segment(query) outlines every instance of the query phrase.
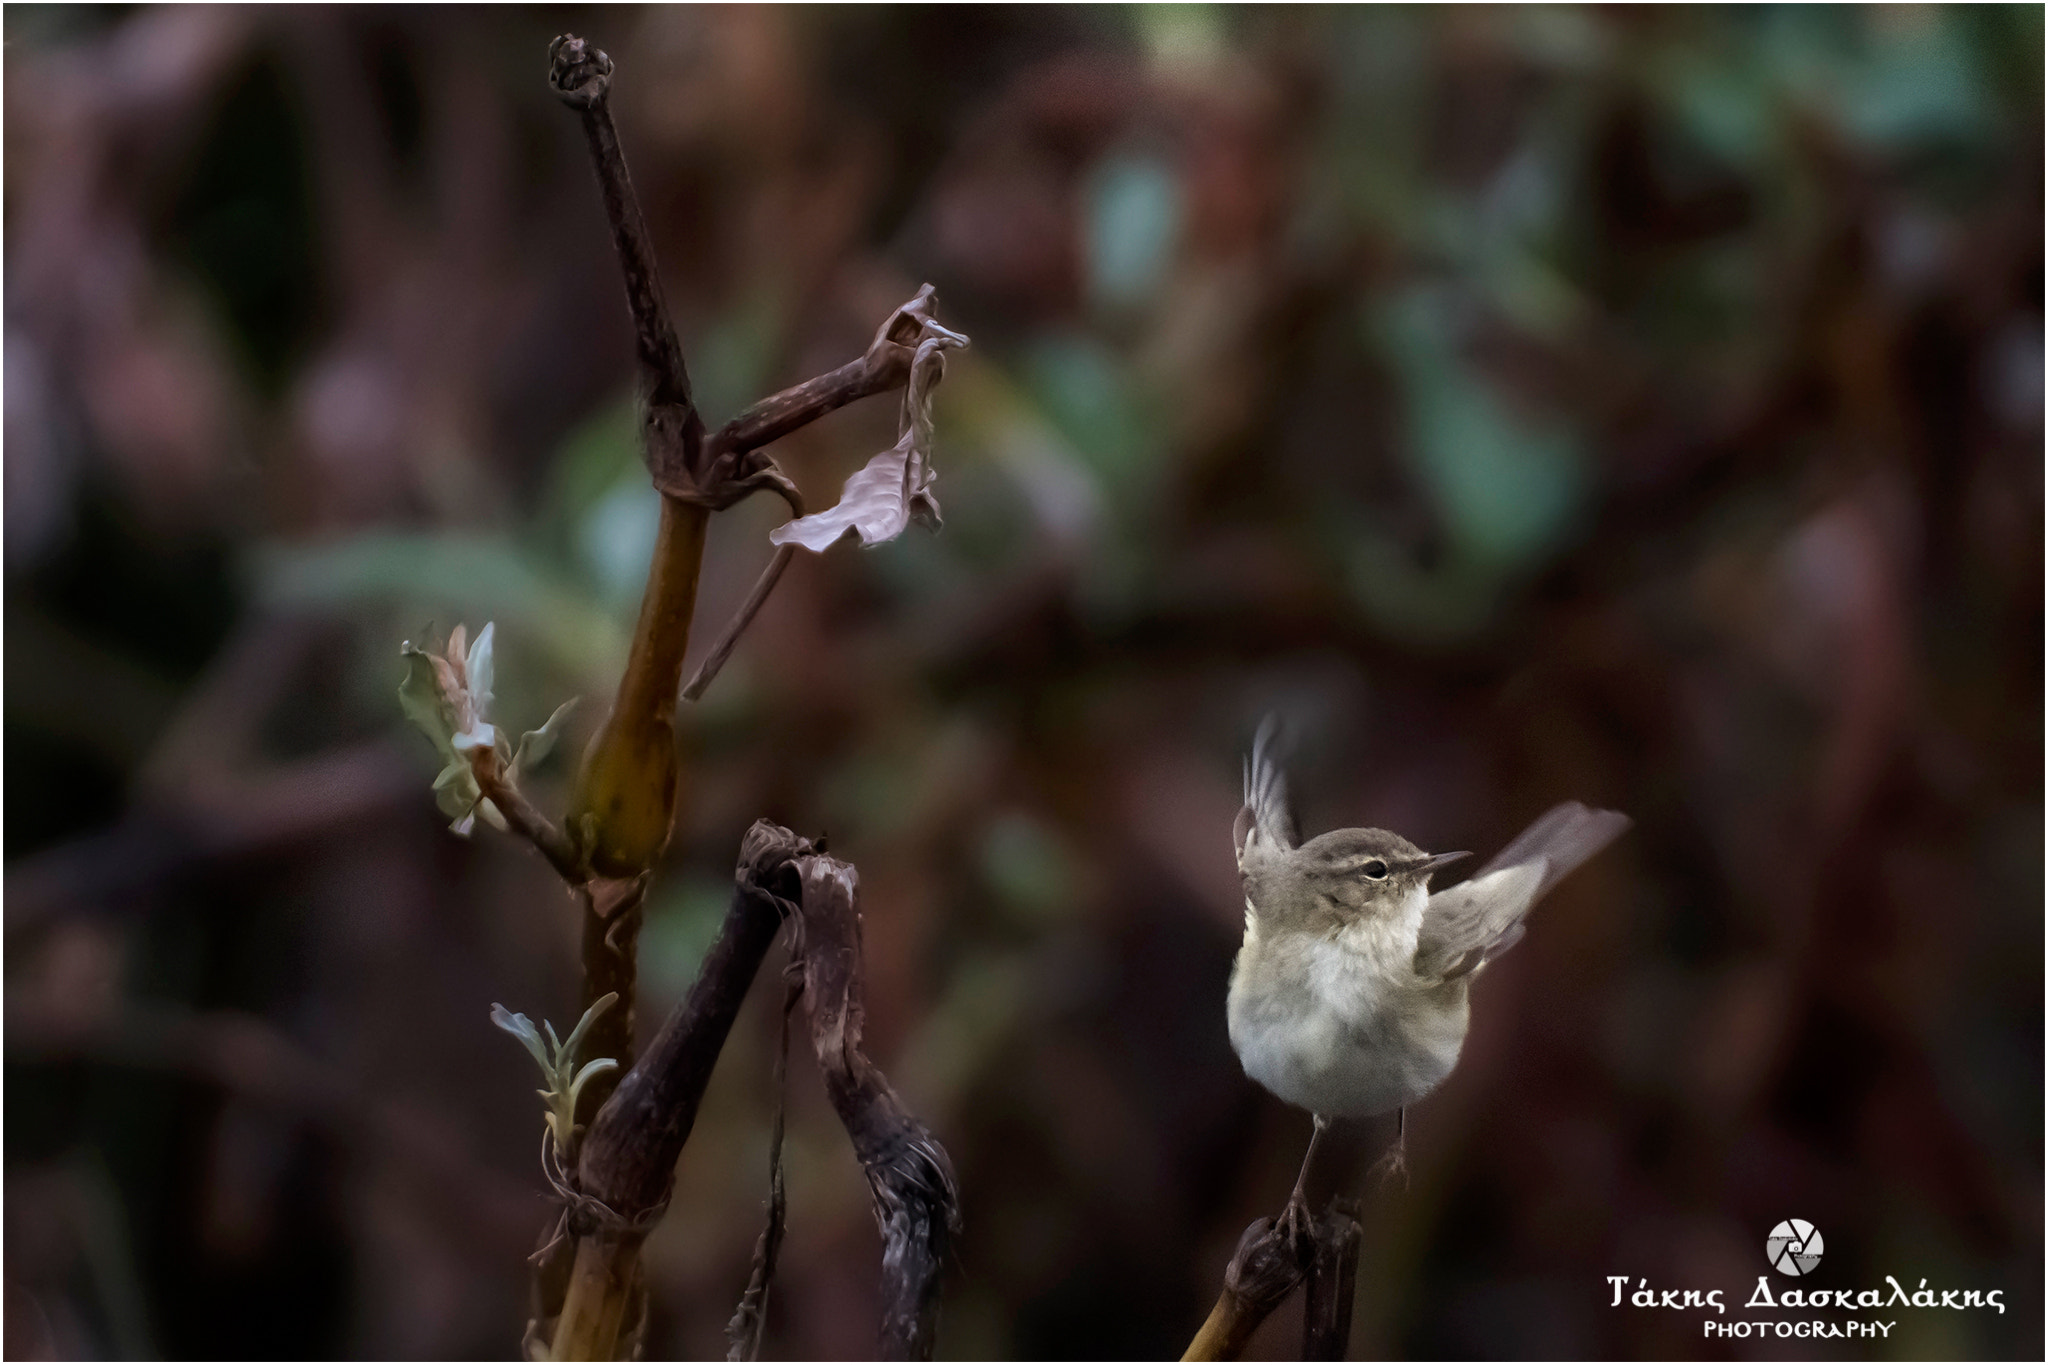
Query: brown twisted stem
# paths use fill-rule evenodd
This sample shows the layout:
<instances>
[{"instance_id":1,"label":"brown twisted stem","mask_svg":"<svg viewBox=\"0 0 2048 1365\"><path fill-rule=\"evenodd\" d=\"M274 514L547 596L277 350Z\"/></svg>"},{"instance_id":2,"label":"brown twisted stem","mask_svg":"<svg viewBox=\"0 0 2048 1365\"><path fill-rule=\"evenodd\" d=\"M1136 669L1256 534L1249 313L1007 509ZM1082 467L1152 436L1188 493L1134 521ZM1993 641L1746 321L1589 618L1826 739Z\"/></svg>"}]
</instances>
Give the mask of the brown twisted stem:
<instances>
[{"instance_id":1,"label":"brown twisted stem","mask_svg":"<svg viewBox=\"0 0 2048 1365\"><path fill-rule=\"evenodd\" d=\"M797 942L814 1047L829 1097L865 1170L883 1243L883 1310L878 1346L881 1359L930 1360L934 1348L939 1278L960 1225L957 1190L950 1158L929 1131L911 1114L861 1048L865 991L856 869L836 859L820 855L800 859L802 894Z\"/></svg>"}]
</instances>

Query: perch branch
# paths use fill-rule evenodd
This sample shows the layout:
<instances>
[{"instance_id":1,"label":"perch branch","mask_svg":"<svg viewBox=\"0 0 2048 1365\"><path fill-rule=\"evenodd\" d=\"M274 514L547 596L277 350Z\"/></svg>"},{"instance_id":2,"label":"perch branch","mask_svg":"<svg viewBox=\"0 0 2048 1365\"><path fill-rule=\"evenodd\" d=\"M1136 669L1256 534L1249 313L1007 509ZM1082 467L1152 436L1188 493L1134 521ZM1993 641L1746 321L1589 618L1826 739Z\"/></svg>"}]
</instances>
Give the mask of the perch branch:
<instances>
[{"instance_id":1,"label":"perch branch","mask_svg":"<svg viewBox=\"0 0 2048 1365\"><path fill-rule=\"evenodd\" d=\"M1290 1242L1273 1219L1260 1217L1246 1229L1228 1266L1221 1295L1182 1359L1186 1361L1236 1360L1258 1326L1287 1296L1302 1279L1304 1271L1301 1249Z\"/></svg>"},{"instance_id":2,"label":"perch branch","mask_svg":"<svg viewBox=\"0 0 2048 1365\"><path fill-rule=\"evenodd\" d=\"M1355 1203L1339 1199L1334 1201L1315 1226L1315 1255L1307 1274L1302 1358L1311 1361L1335 1361L1347 1358L1355 1294L1355 1282L1362 1236Z\"/></svg>"},{"instance_id":3,"label":"perch branch","mask_svg":"<svg viewBox=\"0 0 2048 1365\"><path fill-rule=\"evenodd\" d=\"M1304 1330L1305 1359L1340 1359L1348 1343L1352 1293L1361 1231L1347 1201L1333 1200L1329 1209L1314 1221L1308 1237L1291 1238L1283 1226L1264 1216L1248 1226L1227 1269L1222 1293L1182 1359L1188 1362L1238 1359L1254 1332L1304 1279L1310 1280L1310 1315Z\"/></svg>"},{"instance_id":4,"label":"perch branch","mask_svg":"<svg viewBox=\"0 0 2048 1365\"><path fill-rule=\"evenodd\" d=\"M864 1019L864 987L857 875L852 865L818 854L800 859L802 894L797 941L814 1046L829 1095L868 1178L875 1216L883 1239L883 1311L878 1344L882 1359L930 1359L934 1345L938 1283L952 1240L960 1231L957 1191L949 1157L927 1129L912 1116L861 1048Z\"/></svg>"}]
</instances>

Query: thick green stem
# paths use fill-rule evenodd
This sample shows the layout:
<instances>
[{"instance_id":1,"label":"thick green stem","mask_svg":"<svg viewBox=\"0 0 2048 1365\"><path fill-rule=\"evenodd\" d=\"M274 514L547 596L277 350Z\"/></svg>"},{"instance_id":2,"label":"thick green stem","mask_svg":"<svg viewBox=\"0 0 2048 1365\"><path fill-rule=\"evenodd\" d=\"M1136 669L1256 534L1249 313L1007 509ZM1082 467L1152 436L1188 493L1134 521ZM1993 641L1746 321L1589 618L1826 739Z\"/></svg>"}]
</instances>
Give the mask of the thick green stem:
<instances>
[{"instance_id":1,"label":"thick green stem","mask_svg":"<svg viewBox=\"0 0 2048 1365\"><path fill-rule=\"evenodd\" d=\"M607 1361L617 1358L621 1330L632 1301L638 1265L639 1238L616 1239L590 1235L579 1241L569 1287L549 1350L552 1361Z\"/></svg>"},{"instance_id":2,"label":"thick green stem","mask_svg":"<svg viewBox=\"0 0 2048 1365\"><path fill-rule=\"evenodd\" d=\"M591 742L582 766L568 824L593 872L608 878L633 879L652 868L669 842L676 802L677 763L673 727L682 670L695 603L709 513L705 508L663 497L657 545L627 667L612 712Z\"/></svg>"}]
</instances>

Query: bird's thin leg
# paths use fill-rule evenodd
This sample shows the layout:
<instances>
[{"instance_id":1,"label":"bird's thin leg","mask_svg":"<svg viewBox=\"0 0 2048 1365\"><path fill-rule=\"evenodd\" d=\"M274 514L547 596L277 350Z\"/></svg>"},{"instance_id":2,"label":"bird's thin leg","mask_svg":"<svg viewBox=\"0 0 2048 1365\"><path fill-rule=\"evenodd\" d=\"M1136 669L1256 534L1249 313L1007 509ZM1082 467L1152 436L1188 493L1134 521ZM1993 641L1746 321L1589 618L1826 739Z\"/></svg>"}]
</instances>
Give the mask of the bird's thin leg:
<instances>
[{"instance_id":1,"label":"bird's thin leg","mask_svg":"<svg viewBox=\"0 0 2048 1365\"><path fill-rule=\"evenodd\" d=\"M1406 1185L1408 1177L1405 1149L1405 1105L1398 1111L1396 1139L1375 1165L1375 1169L1384 1180L1390 1181L1398 1177Z\"/></svg>"},{"instance_id":2,"label":"bird's thin leg","mask_svg":"<svg viewBox=\"0 0 2048 1365\"><path fill-rule=\"evenodd\" d=\"M1281 1217L1281 1224L1292 1239L1310 1235L1312 1219L1305 1197L1306 1184L1316 1151L1330 1120L1316 1113L1312 1117L1314 1126L1311 1139L1295 1185Z\"/></svg>"}]
</instances>

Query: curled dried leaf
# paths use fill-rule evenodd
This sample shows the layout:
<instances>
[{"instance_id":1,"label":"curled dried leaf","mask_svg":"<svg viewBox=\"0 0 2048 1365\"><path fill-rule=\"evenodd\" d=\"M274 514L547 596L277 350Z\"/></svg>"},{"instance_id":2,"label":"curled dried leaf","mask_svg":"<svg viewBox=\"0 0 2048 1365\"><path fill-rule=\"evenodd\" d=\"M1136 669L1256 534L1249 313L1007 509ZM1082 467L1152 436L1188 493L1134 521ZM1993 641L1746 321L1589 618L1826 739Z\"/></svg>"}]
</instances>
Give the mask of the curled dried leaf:
<instances>
[{"instance_id":1,"label":"curled dried leaf","mask_svg":"<svg viewBox=\"0 0 2048 1365\"><path fill-rule=\"evenodd\" d=\"M837 506L790 521L770 534L772 544L795 544L820 554L851 533L864 545L875 546L897 538L914 519L936 529L941 523L938 503L931 490L936 476L931 464L933 428L931 409L933 391L944 374L946 350L967 346L967 338L922 317L922 338L918 343L904 397L898 443L875 456L846 482Z\"/></svg>"}]
</instances>

